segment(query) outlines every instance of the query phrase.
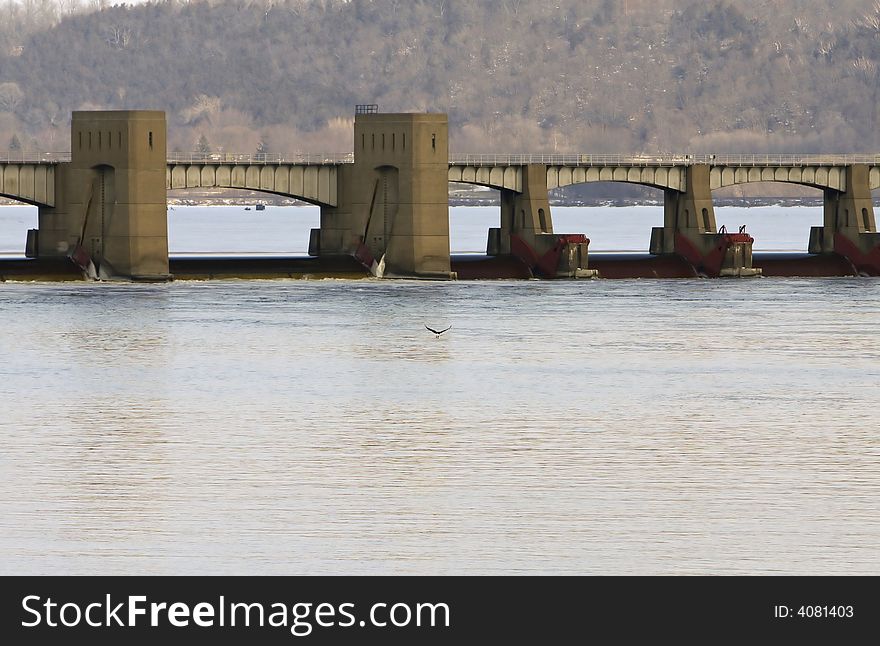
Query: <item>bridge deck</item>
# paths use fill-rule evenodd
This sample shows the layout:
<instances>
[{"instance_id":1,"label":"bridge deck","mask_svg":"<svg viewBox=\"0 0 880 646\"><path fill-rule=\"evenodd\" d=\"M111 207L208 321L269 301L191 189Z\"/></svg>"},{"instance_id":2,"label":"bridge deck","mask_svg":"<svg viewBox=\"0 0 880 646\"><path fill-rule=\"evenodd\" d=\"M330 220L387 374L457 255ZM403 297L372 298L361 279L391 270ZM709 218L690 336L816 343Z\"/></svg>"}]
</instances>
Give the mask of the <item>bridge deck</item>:
<instances>
[{"instance_id":1,"label":"bridge deck","mask_svg":"<svg viewBox=\"0 0 880 646\"><path fill-rule=\"evenodd\" d=\"M635 167L661 167L702 165L717 166L762 167L847 166L855 164L880 165L880 155L869 154L779 155L768 154L764 155L754 154L722 155L713 154L701 155L682 154L658 155L578 154L454 154L449 157L450 166L519 166L533 164L556 166Z\"/></svg>"},{"instance_id":2,"label":"bridge deck","mask_svg":"<svg viewBox=\"0 0 880 646\"><path fill-rule=\"evenodd\" d=\"M839 191L846 190L846 167L856 164L868 165L870 190L880 189L880 155L864 154L783 155L757 154L721 155L663 155L567 154L454 154L449 157L448 180L522 192L522 166L537 164L547 166L547 184L550 189L581 183L607 181L632 183L679 191L686 190L686 168L695 165L709 165L711 189L756 182L783 182ZM166 188L173 189L216 187L249 189L291 196L318 204L333 206L337 204L337 167L354 162L353 153L313 154L209 153L172 153L168 156ZM0 153L0 194L34 204L50 206L54 204L53 166L70 160L70 153L12 152Z\"/></svg>"}]
</instances>

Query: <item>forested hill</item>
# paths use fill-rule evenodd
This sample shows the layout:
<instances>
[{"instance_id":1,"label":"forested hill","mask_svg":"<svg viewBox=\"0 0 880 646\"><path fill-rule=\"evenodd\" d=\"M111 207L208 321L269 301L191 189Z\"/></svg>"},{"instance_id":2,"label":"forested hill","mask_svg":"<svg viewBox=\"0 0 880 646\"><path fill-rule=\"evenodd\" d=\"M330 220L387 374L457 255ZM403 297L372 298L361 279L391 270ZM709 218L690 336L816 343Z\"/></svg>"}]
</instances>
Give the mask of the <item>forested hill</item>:
<instances>
[{"instance_id":1,"label":"forested hill","mask_svg":"<svg viewBox=\"0 0 880 646\"><path fill-rule=\"evenodd\" d=\"M764 152L880 152L877 105L880 76L880 3L862 1L680 0L363 0L179 0L69 12L62 16L34 0L6 0L17 8L0 29L0 146L67 150L69 114L72 109L145 108L167 110L171 149L219 148L240 151L350 151L350 121L356 103L377 103L385 111L444 111L450 113L452 148L460 152ZM24 20L23 5L46 8L45 16L33 11Z\"/></svg>"}]
</instances>

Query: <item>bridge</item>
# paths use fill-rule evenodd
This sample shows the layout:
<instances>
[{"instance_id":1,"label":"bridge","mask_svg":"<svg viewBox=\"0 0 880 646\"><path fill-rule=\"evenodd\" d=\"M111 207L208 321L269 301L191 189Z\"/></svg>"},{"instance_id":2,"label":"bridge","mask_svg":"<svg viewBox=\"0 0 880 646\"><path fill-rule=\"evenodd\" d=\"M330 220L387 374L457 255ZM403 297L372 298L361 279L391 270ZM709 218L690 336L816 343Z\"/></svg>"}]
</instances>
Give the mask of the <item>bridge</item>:
<instances>
[{"instance_id":1,"label":"bridge","mask_svg":"<svg viewBox=\"0 0 880 646\"><path fill-rule=\"evenodd\" d=\"M17 156L6 155L0 159L0 194L36 206L54 206L55 198L55 169L58 161L42 161L24 160Z\"/></svg>"},{"instance_id":2,"label":"bridge","mask_svg":"<svg viewBox=\"0 0 880 646\"><path fill-rule=\"evenodd\" d=\"M548 190L578 184L596 182L621 182L686 192L686 167L703 164L710 166L710 190L737 185L761 182L781 182L846 192L846 167L862 163L869 167L869 189L880 189L880 156L856 155L691 155L646 156L562 154L558 155L450 155L448 177L450 182L478 185L495 189L522 192L523 166L542 165L546 167ZM337 166L354 162L352 154L296 154L170 153L166 165L166 189L217 188L246 189L290 197L321 206L337 206ZM7 153L0 157L0 194L37 206L54 206L54 172L56 164L70 162L70 153Z\"/></svg>"},{"instance_id":3,"label":"bridge","mask_svg":"<svg viewBox=\"0 0 880 646\"><path fill-rule=\"evenodd\" d=\"M750 275L759 272L751 263L751 236L717 230L711 192L716 189L757 182L785 182L823 190L825 208L824 225L810 230L809 253L843 255L858 272L880 276L880 235L877 230L870 190L880 188L880 155L683 155L637 156L576 154L550 155L449 155L446 115L360 112L355 117L354 153L296 155L166 152L164 113L153 111L73 112L70 153L10 153L0 157L0 194L39 207L39 228L28 233L27 254L35 258L68 257L103 269L102 274L153 280L168 279L166 191L205 188L247 189L296 198L321 207L321 227L312 231L309 254L318 257L352 256L378 275L449 278L448 182L465 183L498 189L501 197L500 227L488 230L487 254L516 257L536 276L589 276L586 237L554 234L547 191L589 182L624 182L652 187L664 191L664 226L652 230L649 248L653 255L681 257L704 275Z\"/></svg>"},{"instance_id":4,"label":"bridge","mask_svg":"<svg viewBox=\"0 0 880 646\"><path fill-rule=\"evenodd\" d=\"M880 155L757 155L751 154L729 155L661 155L657 156L569 154L519 155L450 155L449 180L517 191L521 190L521 167L535 164L546 166L548 189L559 188L575 184L594 182L623 182L686 192L686 167L704 164L710 167L710 186L712 190L740 184L764 182L782 182L840 191L846 191L845 169L858 163L869 166L870 189L880 188Z\"/></svg>"},{"instance_id":5,"label":"bridge","mask_svg":"<svg viewBox=\"0 0 880 646\"><path fill-rule=\"evenodd\" d=\"M334 207L338 205L338 165L350 161L343 155L289 155L285 156L261 154L250 155L214 153L202 154L171 154L166 167L166 190L201 188L228 188L252 190L291 197L323 207Z\"/></svg>"}]
</instances>

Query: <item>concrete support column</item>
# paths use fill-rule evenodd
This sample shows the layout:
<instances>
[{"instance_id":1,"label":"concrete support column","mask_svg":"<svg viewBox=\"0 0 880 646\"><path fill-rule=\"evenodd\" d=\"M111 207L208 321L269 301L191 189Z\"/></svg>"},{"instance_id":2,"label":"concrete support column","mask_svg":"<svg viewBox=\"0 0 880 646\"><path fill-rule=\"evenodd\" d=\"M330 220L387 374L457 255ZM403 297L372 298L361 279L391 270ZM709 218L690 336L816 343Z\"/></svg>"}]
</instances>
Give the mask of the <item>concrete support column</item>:
<instances>
[{"instance_id":1,"label":"concrete support column","mask_svg":"<svg viewBox=\"0 0 880 646\"><path fill-rule=\"evenodd\" d=\"M69 212L69 203L72 196L73 189L70 178L71 170L69 163L61 163L56 165L55 172L55 205L51 207L38 207L38 228L36 256L41 258L64 257L70 253L76 242L75 228Z\"/></svg>"},{"instance_id":2,"label":"concrete support column","mask_svg":"<svg viewBox=\"0 0 880 646\"><path fill-rule=\"evenodd\" d=\"M509 223L509 232L529 239L539 235L553 232L547 184L547 169L545 165L539 164L530 164L522 167L522 191L518 193L513 193L512 198L502 202L502 223Z\"/></svg>"},{"instance_id":3,"label":"concrete support column","mask_svg":"<svg viewBox=\"0 0 880 646\"><path fill-rule=\"evenodd\" d=\"M694 165L686 167L686 191L682 192L672 189L666 189L664 196L664 225L657 239L657 248L652 244L651 253L676 253L676 235L680 234L699 247L703 247L707 241L702 237L706 234L716 234L717 228L709 177L709 165Z\"/></svg>"},{"instance_id":4,"label":"concrete support column","mask_svg":"<svg viewBox=\"0 0 880 646\"><path fill-rule=\"evenodd\" d=\"M490 239L487 249L490 255L511 254L511 234L533 246L552 246L547 237L547 244L539 238L544 234L552 234L553 230L546 178L547 167L538 163L522 166L522 188L521 192L505 189L500 190L501 216L501 226L498 234L490 230ZM492 238L498 238L496 243Z\"/></svg>"},{"instance_id":5,"label":"concrete support column","mask_svg":"<svg viewBox=\"0 0 880 646\"><path fill-rule=\"evenodd\" d=\"M859 272L871 275L880 275L880 234L877 229L869 178L869 168L862 163L846 167L845 178L845 191L826 189L824 195L824 227L812 227L809 244L809 252L814 254L833 253L846 257Z\"/></svg>"},{"instance_id":6,"label":"concrete support column","mask_svg":"<svg viewBox=\"0 0 880 646\"><path fill-rule=\"evenodd\" d=\"M367 215L366 210L361 203L357 212L352 202L355 191L351 188L354 184L354 166L350 164L340 166L337 172L337 206L322 206L320 212L320 228L312 230L310 240L309 255L321 257L342 256L353 256L364 241Z\"/></svg>"},{"instance_id":7,"label":"concrete support column","mask_svg":"<svg viewBox=\"0 0 880 646\"><path fill-rule=\"evenodd\" d=\"M39 257L69 256L83 267L90 265L100 277L116 277L140 280L165 280L169 279L168 258L166 189L166 128L164 111L74 111L71 125L71 163L59 165L56 171L56 207L39 211Z\"/></svg>"},{"instance_id":8,"label":"concrete support column","mask_svg":"<svg viewBox=\"0 0 880 646\"><path fill-rule=\"evenodd\" d=\"M731 275L742 276L759 274L761 270L752 268L752 247L753 239L742 231L732 234L718 230L713 206L710 181L710 166L703 164L687 166L685 173L686 187L684 192L667 189L664 196L664 227L653 228L650 245L650 253L658 255L675 254L684 257L700 272L709 276Z\"/></svg>"},{"instance_id":9,"label":"concrete support column","mask_svg":"<svg viewBox=\"0 0 880 646\"><path fill-rule=\"evenodd\" d=\"M490 229L487 250L488 255L513 255L528 266L532 273L546 277L588 277L596 274L587 269L589 240L581 234L554 234L547 185L547 166L540 164L529 164L521 168L522 177L521 192L501 189L501 228Z\"/></svg>"}]
</instances>

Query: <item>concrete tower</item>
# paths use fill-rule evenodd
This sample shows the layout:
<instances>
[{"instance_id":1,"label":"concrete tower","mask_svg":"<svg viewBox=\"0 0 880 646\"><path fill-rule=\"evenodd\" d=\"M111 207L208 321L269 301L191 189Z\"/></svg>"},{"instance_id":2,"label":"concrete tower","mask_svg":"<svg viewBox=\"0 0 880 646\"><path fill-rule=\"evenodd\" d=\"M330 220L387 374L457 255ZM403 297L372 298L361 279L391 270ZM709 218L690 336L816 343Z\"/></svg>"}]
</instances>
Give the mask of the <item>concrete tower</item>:
<instances>
[{"instance_id":1,"label":"concrete tower","mask_svg":"<svg viewBox=\"0 0 880 646\"><path fill-rule=\"evenodd\" d=\"M379 113L371 106L358 106L354 127L354 164L340 169L339 206L322 209L320 241L313 240L312 252L320 255L353 254L380 274L435 278L450 278L448 194L448 122L446 114Z\"/></svg>"},{"instance_id":2,"label":"concrete tower","mask_svg":"<svg viewBox=\"0 0 880 646\"><path fill-rule=\"evenodd\" d=\"M53 209L41 209L39 217L39 257L71 255L78 261L90 258L101 275L146 280L164 280L169 278L168 257L166 192L166 127L164 111L74 111L71 124L71 163L59 166L56 181L57 204Z\"/></svg>"}]
</instances>

